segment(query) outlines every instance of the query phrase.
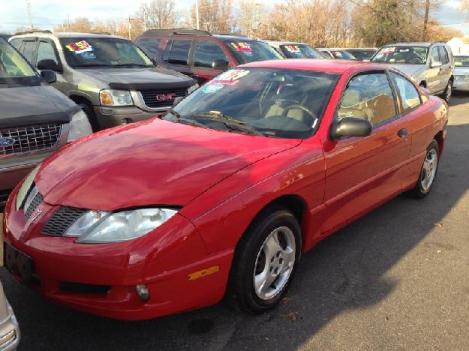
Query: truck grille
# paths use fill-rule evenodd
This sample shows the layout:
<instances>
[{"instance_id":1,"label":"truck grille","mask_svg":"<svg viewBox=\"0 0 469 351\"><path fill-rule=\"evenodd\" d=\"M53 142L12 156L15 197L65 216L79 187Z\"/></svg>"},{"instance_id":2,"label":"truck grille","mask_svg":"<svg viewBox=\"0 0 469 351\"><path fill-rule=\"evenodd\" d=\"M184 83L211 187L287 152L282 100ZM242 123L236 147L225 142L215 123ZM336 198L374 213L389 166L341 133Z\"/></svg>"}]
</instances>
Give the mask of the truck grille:
<instances>
[{"instance_id":1,"label":"truck grille","mask_svg":"<svg viewBox=\"0 0 469 351\"><path fill-rule=\"evenodd\" d=\"M0 129L0 156L19 154L37 151L46 151L52 149L58 145L62 127L61 124L50 123L52 124L45 124L14 128Z\"/></svg>"},{"instance_id":2,"label":"truck grille","mask_svg":"<svg viewBox=\"0 0 469 351\"><path fill-rule=\"evenodd\" d=\"M43 197L42 195L35 186L30 190L30 192L25 201L24 210L24 212L26 220L28 220L37 208L43 201Z\"/></svg>"},{"instance_id":3,"label":"truck grille","mask_svg":"<svg viewBox=\"0 0 469 351\"><path fill-rule=\"evenodd\" d=\"M152 108L158 108L172 106L175 98L178 97L183 97L187 95L187 88L180 88L182 89L166 90L148 90L140 91L141 94L146 106Z\"/></svg>"},{"instance_id":4,"label":"truck grille","mask_svg":"<svg viewBox=\"0 0 469 351\"><path fill-rule=\"evenodd\" d=\"M83 214L87 212L86 210L76 208L68 207L60 207L48 221L43 230L42 229L43 234L55 236L63 236L72 224L74 224Z\"/></svg>"}]
</instances>

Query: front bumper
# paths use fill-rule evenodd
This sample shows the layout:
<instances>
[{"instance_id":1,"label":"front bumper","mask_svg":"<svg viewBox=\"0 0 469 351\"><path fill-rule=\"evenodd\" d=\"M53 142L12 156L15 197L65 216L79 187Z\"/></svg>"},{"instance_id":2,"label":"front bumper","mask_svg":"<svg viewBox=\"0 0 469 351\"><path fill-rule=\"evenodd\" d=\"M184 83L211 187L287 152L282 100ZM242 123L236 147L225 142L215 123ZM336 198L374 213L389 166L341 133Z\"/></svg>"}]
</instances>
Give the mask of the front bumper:
<instances>
[{"instance_id":1,"label":"front bumper","mask_svg":"<svg viewBox=\"0 0 469 351\"><path fill-rule=\"evenodd\" d=\"M9 316L4 320L0 322L0 350L5 351L12 351L16 349L20 341L20 332L17 320L15 316L12 308L7 300Z\"/></svg>"},{"instance_id":2,"label":"front bumper","mask_svg":"<svg viewBox=\"0 0 469 351\"><path fill-rule=\"evenodd\" d=\"M191 222L177 214L171 221L171 226L164 225L154 232L138 239L120 243L106 244L76 244L74 238L54 237L40 234L42 227L56 208L44 203L38 206L43 215L36 223L25 223L23 210L15 211L13 204L17 194L13 194L6 206L4 222L5 242L31 258L33 263L33 279L28 280L7 266L17 280L25 282L51 300L85 312L117 319L132 320L149 319L215 304L222 299L225 291L233 252L225 252L221 254L209 255L200 237L194 233L195 229ZM143 284L149 289L150 297L146 302L136 293L136 287ZM197 279L192 279L195 272L202 272ZM203 274L209 267L214 274ZM164 227L164 233L157 232Z\"/></svg>"},{"instance_id":3,"label":"front bumper","mask_svg":"<svg viewBox=\"0 0 469 351\"><path fill-rule=\"evenodd\" d=\"M460 91L469 91L469 76L455 76L455 78L453 84L453 90Z\"/></svg>"},{"instance_id":4,"label":"front bumper","mask_svg":"<svg viewBox=\"0 0 469 351\"><path fill-rule=\"evenodd\" d=\"M158 116L165 112L167 109L153 112L145 111L139 108L134 106L124 107L114 107L94 106L94 112L98 122L100 129L105 129L124 124L136 122Z\"/></svg>"}]
</instances>

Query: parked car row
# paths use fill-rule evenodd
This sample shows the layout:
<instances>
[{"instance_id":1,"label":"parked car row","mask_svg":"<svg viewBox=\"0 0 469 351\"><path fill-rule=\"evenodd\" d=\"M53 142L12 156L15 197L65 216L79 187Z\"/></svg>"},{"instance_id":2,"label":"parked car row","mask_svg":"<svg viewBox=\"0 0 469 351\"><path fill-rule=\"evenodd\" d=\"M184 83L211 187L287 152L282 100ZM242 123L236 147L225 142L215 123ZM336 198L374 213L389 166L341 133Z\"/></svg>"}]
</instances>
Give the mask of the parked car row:
<instances>
[{"instance_id":1,"label":"parked car row","mask_svg":"<svg viewBox=\"0 0 469 351\"><path fill-rule=\"evenodd\" d=\"M302 253L338 229L400 193L407 192L421 199L432 190L446 136L447 105L429 93L450 97L453 85L463 89L468 58L456 58L458 68L453 75L454 59L449 49L442 43L413 43L388 45L377 51L368 63L322 59L325 54L335 58L352 57L352 49L317 49L296 42L267 42L240 36L216 34L195 30L148 30L134 42L109 35L38 31L22 33L0 41L0 199L7 200L4 213L5 265L15 278L42 293L46 298L82 311L119 319L148 319L215 304L228 294L247 312L263 312L275 306L286 293ZM18 342L19 332L13 316L7 332L13 345ZM354 52L361 61L373 51L364 47ZM90 135L94 131L116 126L120 127ZM152 116L161 117L133 124Z\"/></svg>"}]
</instances>

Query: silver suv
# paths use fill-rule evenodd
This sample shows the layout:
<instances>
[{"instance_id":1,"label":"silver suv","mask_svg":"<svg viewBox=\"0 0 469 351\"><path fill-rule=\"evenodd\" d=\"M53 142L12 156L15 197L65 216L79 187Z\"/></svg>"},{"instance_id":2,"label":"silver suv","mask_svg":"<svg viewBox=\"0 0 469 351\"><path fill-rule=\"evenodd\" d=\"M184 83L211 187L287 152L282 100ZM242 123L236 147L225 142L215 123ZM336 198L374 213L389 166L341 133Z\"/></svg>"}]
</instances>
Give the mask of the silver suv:
<instances>
[{"instance_id":1,"label":"silver suv","mask_svg":"<svg viewBox=\"0 0 469 351\"><path fill-rule=\"evenodd\" d=\"M13 36L9 41L39 70L53 70L59 76L53 86L69 97L83 108L94 130L97 130L122 124L137 121L161 114L170 108L177 97L183 97L198 87L193 79L174 71L157 68L144 52L129 40L115 36L96 34L74 33L62 33L54 34L48 31L35 31Z\"/></svg>"},{"instance_id":2,"label":"silver suv","mask_svg":"<svg viewBox=\"0 0 469 351\"><path fill-rule=\"evenodd\" d=\"M449 101L452 91L454 79L453 75L454 67L454 59L450 48L444 43L434 43L416 42L414 43L401 43L391 44L381 47L371 59L372 62L379 63L386 63L391 64L414 79L419 85L428 89L431 94L436 95L440 95L447 101Z\"/></svg>"}]
</instances>

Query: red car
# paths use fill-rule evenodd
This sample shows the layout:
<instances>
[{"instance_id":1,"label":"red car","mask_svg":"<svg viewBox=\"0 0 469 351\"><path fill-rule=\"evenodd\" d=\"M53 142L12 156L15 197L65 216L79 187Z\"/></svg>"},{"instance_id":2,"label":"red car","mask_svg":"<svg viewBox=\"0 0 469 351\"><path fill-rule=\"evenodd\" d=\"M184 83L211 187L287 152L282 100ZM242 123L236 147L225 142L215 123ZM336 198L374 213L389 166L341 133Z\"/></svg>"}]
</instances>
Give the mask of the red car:
<instances>
[{"instance_id":1,"label":"red car","mask_svg":"<svg viewBox=\"0 0 469 351\"><path fill-rule=\"evenodd\" d=\"M163 117L101 132L68 145L47 160L18 186L9 198L4 217L6 266L20 280L34 287L52 300L83 311L119 319L147 319L215 304L229 293L245 311L261 312L275 306L286 292L302 254L333 232L403 192L424 198L431 190L446 137L447 105L439 98L429 96L392 67L358 62L295 59L251 63L226 72L188 96Z\"/></svg>"}]
</instances>

